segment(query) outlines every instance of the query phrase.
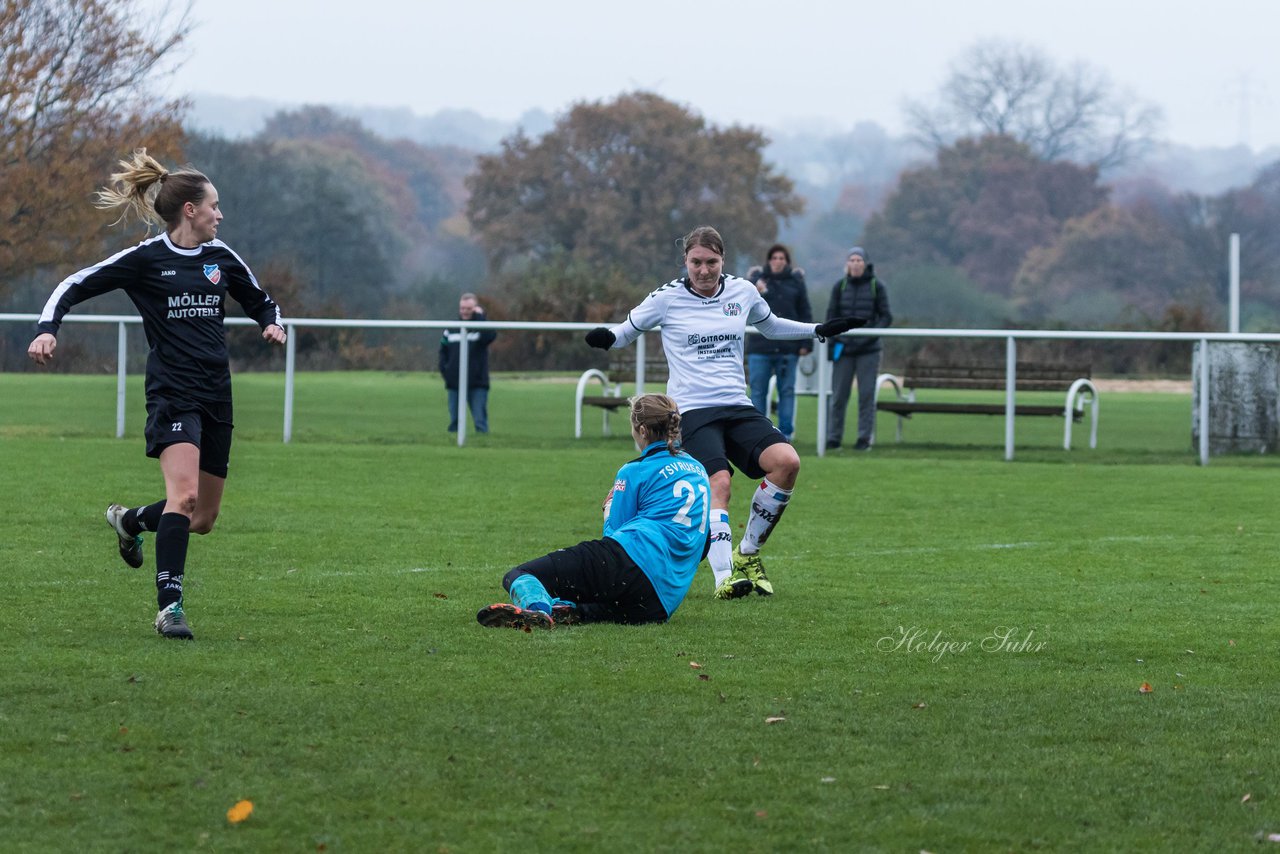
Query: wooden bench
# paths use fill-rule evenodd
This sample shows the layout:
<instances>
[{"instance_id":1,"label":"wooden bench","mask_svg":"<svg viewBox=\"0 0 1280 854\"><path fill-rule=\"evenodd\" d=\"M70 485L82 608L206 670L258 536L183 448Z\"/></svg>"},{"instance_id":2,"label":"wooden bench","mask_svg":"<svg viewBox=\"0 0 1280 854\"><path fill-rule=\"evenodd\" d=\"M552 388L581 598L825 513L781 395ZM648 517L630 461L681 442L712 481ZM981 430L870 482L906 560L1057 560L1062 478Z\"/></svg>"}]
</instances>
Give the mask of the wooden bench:
<instances>
[{"instance_id":1,"label":"wooden bench","mask_svg":"<svg viewBox=\"0 0 1280 854\"><path fill-rule=\"evenodd\" d=\"M575 438L581 438L583 410L586 405L602 409L602 436L611 436L609 417L612 412L629 405L629 397L623 394L624 386L637 383L637 351L633 345L622 349L609 351L609 364L607 370L589 369L580 376L577 385L575 399ZM644 365L644 388L645 392L662 391L668 379L668 366L664 354L647 354ZM587 386L593 382L599 382L603 390L597 395L587 395Z\"/></svg>"},{"instance_id":2,"label":"wooden bench","mask_svg":"<svg viewBox=\"0 0 1280 854\"><path fill-rule=\"evenodd\" d=\"M1006 403L954 402L917 400L916 391L922 389L961 390L1008 390L1005 366L935 364L909 361L902 377L882 373L876 383L876 410L897 414L897 442L902 440L903 420L917 413L1007 415ZM1064 405L1014 403L1013 415L1064 417L1064 449L1070 450L1072 423L1083 419L1085 406L1089 406L1091 413L1090 448L1096 448L1098 416L1098 392L1091 379L1091 368L1086 365L1052 364L1018 361L1015 372L1015 392L1044 391L1065 393ZM894 388L897 399L880 399L879 390L885 382Z\"/></svg>"}]
</instances>

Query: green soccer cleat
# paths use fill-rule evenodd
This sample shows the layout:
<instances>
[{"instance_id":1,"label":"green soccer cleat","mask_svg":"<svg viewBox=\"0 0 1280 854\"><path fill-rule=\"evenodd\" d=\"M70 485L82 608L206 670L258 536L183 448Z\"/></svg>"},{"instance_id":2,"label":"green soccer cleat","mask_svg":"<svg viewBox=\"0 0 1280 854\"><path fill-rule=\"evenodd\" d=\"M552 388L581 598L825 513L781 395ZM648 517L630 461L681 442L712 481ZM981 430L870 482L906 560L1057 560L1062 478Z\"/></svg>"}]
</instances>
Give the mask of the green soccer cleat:
<instances>
[{"instance_id":1,"label":"green soccer cleat","mask_svg":"<svg viewBox=\"0 0 1280 854\"><path fill-rule=\"evenodd\" d=\"M107 508L105 513L106 519L117 535L118 539L119 554L126 564L133 568L140 568L144 562L142 549L143 539L141 535L130 535L125 532L122 523L122 516L127 512L127 508L113 503Z\"/></svg>"},{"instance_id":2,"label":"green soccer cleat","mask_svg":"<svg viewBox=\"0 0 1280 854\"><path fill-rule=\"evenodd\" d=\"M181 601L170 604L158 612L155 622L155 630L164 637L174 639L194 640L194 636L186 620Z\"/></svg>"},{"instance_id":3,"label":"green soccer cleat","mask_svg":"<svg viewBox=\"0 0 1280 854\"><path fill-rule=\"evenodd\" d=\"M714 593L714 598L718 600L726 600L739 598L749 595L754 587L751 580L739 570L735 569L728 578L717 587Z\"/></svg>"},{"instance_id":4,"label":"green soccer cleat","mask_svg":"<svg viewBox=\"0 0 1280 854\"><path fill-rule=\"evenodd\" d=\"M744 575L749 580L757 594L768 596L774 593L773 585L767 577L759 554L743 555L739 552L735 551L733 559L733 565L736 571Z\"/></svg>"},{"instance_id":5,"label":"green soccer cleat","mask_svg":"<svg viewBox=\"0 0 1280 854\"><path fill-rule=\"evenodd\" d=\"M522 609L510 603L498 603L485 607L479 611L476 618L479 624L486 627L503 628L515 628L530 632L533 628L548 629L553 628L555 623L552 617L544 612L534 609Z\"/></svg>"}]
</instances>

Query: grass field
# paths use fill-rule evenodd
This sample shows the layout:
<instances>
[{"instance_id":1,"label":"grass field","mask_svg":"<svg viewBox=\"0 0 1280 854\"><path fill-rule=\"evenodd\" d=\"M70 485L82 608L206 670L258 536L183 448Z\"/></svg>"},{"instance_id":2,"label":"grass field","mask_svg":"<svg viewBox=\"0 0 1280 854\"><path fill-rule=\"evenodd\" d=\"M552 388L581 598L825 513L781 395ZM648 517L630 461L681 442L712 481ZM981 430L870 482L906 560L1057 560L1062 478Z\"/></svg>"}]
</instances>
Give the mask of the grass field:
<instances>
[{"instance_id":1,"label":"grass field","mask_svg":"<svg viewBox=\"0 0 1280 854\"><path fill-rule=\"evenodd\" d=\"M434 375L321 374L300 376L293 444L280 443L282 378L265 374L237 377L237 443L219 530L191 542L186 597L196 643L165 642L155 636L152 564L133 572L119 560L101 512L110 500L136 504L160 497L159 470L141 454L141 381L132 381L128 438L114 440L114 377L0 375L0 573L0 849L7 851L592 851L1280 851L1280 774L1276 766L1280 690L1279 539L1275 458L1224 457L1196 466L1186 395L1103 395L1099 450L1062 452L1059 420L1020 419L1018 461L1005 463L1000 418L918 416L898 446L887 418L875 452L814 457L812 400L801 401L802 478L791 510L765 553L777 596L715 603L706 567L670 624L648 627L583 626L533 634L477 627L475 610L501 598L500 576L514 563L599 534L599 500L632 446L621 438L572 440L572 385L510 377L494 388L490 433L459 449L444 431L444 396ZM253 801L252 817L233 825L225 814L240 799ZM741 482L731 518L740 530L745 500Z\"/></svg>"}]
</instances>

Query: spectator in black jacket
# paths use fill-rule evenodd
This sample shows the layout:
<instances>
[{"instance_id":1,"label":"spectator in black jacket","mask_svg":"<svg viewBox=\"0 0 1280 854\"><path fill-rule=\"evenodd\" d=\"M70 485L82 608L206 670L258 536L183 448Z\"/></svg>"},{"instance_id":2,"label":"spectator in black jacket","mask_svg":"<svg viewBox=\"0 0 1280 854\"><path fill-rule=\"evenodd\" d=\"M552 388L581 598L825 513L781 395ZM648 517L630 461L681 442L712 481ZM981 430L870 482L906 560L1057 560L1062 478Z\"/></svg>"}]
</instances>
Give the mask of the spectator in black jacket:
<instances>
[{"instance_id":1,"label":"spectator in black jacket","mask_svg":"<svg viewBox=\"0 0 1280 854\"><path fill-rule=\"evenodd\" d=\"M498 334L491 330L471 330L467 331L468 361L467 388L468 405L476 431L483 434L489 432L487 405L490 382L488 362L488 348ZM442 337L439 353L439 369L446 384L450 419L449 432L457 432L459 415L459 372L462 338L460 329L446 329ZM459 298L459 319L466 321L485 321L486 317L474 294L466 293Z\"/></svg>"},{"instance_id":2,"label":"spectator in black jacket","mask_svg":"<svg viewBox=\"0 0 1280 854\"><path fill-rule=\"evenodd\" d=\"M845 425L845 418L855 374L858 388L858 413L856 450L868 452L874 439L875 417L874 394L883 345L879 337L841 336L829 343L829 354L833 361L832 387L833 392L828 415L826 449L831 450L841 448ZM888 328L892 321L886 286L875 275L873 266L865 249L856 245L848 251L846 266L846 275L834 285L827 311L827 318L853 316L868 319L864 328Z\"/></svg>"},{"instance_id":3,"label":"spectator in black jacket","mask_svg":"<svg viewBox=\"0 0 1280 854\"><path fill-rule=\"evenodd\" d=\"M778 401L778 428L789 442L793 439L794 427L796 370L799 357L811 352L810 341L773 339L760 335L752 335L747 338L746 348L751 400L754 407L766 417L770 416L768 390L771 377L777 377ZM782 318L812 323L812 311L802 270L792 267L790 252L785 245L775 244L768 250L766 266L748 274L775 315Z\"/></svg>"}]
</instances>

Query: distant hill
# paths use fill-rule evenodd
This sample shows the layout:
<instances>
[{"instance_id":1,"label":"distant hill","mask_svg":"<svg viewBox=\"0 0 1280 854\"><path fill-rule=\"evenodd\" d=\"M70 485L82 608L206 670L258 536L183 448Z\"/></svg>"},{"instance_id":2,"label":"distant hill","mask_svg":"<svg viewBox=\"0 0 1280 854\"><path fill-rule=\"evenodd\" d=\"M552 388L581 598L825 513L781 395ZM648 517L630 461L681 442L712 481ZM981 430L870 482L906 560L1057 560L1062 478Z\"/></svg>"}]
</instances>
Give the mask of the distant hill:
<instances>
[{"instance_id":1,"label":"distant hill","mask_svg":"<svg viewBox=\"0 0 1280 854\"><path fill-rule=\"evenodd\" d=\"M902 168L928 157L926 152L907 139L893 137L873 122L861 122L849 133L829 134L819 131L763 128L773 141L767 155L812 198L838 194L842 185L851 182L872 186L892 185ZM336 113L357 119L372 132L389 139L404 138L429 146L452 146L480 153L495 152L502 140L520 128L529 136L537 136L552 128L555 117L541 110L530 110L514 123L492 119L470 110L453 109L422 116L408 109L328 104ZM1163 142L1142 160L1106 177L1122 183L1155 182L1172 190L1211 195L1249 184L1261 168L1280 159L1280 146L1256 152L1246 147L1198 148ZM203 132L234 139L257 134L271 114L304 106L258 99L194 94L187 125Z\"/></svg>"},{"instance_id":2,"label":"distant hill","mask_svg":"<svg viewBox=\"0 0 1280 854\"><path fill-rule=\"evenodd\" d=\"M540 109L529 111L514 123L487 118L471 110L443 110L428 116L417 114L408 109L326 104L329 108L342 115L359 120L370 131L389 139L404 138L421 144L435 146L454 146L478 152L495 151L502 139L521 127L530 136L540 135L552 127L554 118ZM203 132L230 138L252 136L262 129L267 118L280 111L296 109L304 105L278 102L255 98L238 98L200 94L191 97L192 108L188 115L188 126Z\"/></svg>"}]
</instances>

